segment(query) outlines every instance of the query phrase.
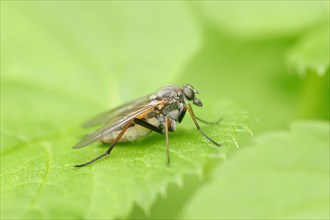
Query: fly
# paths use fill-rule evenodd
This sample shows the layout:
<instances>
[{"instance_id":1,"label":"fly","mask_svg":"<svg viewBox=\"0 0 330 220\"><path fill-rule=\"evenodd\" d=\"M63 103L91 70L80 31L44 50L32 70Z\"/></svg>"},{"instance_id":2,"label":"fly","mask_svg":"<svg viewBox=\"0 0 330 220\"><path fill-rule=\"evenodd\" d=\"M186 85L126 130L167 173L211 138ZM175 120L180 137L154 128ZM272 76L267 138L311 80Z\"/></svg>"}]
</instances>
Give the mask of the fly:
<instances>
[{"instance_id":1,"label":"fly","mask_svg":"<svg viewBox=\"0 0 330 220\"><path fill-rule=\"evenodd\" d=\"M191 106L190 102L199 107L203 106L201 100L194 96L199 93L191 85L187 84L182 87L174 86L165 86L155 93L140 99L131 102L104 113L89 121L84 124L84 127L90 127L98 125L101 125L101 128L87 135L73 147L75 149L84 147L100 140L103 143L110 143L110 145L104 153L85 163L74 166L77 167L82 167L91 164L100 159L110 154L111 151L118 142L133 141L138 138L147 135L151 130L160 134L165 134L167 154L167 163L170 164L169 142L168 133L176 130L177 123L181 123L187 111L188 111L198 131L216 146L222 146L210 138L202 131L197 121L197 120L207 124L215 124L220 123L221 119L215 122L207 122L195 116Z\"/></svg>"}]
</instances>

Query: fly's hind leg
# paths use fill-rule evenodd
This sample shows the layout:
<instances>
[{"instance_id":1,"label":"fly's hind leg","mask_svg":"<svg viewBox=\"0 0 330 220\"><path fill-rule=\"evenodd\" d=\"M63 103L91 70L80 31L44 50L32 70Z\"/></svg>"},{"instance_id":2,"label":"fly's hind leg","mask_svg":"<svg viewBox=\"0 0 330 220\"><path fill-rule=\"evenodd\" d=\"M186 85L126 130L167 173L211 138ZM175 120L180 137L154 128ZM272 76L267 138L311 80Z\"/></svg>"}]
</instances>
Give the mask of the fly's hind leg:
<instances>
[{"instance_id":1,"label":"fly's hind leg","mask_svg":"<svg viewBox=\"0 0 330 220\"><path fill-rule=\"evenodd\" d=\"M154 125L149 123L146 121L136 118L134 119L134 123L139 124L141 126L156 132L160 134L163 134L163 129L160 128L155 126Z\"/></svg>"},{"instance_id":2,"label":"fly's hind leg","mask_svg":"<svg viewBox=\"0 0 330 220\"><path fill-rule=\"evenodd\" d=\"M118 142L129 127L131 126L132 122L131 120L130 122L129 122L124 126L122 130L113 142L109 147L106 152L87 162L82 164L76 165L74 166L77 168L85 166L91 164L100 159L110 154L110 153L114 147Z\"/></svg>"}]
</instances>

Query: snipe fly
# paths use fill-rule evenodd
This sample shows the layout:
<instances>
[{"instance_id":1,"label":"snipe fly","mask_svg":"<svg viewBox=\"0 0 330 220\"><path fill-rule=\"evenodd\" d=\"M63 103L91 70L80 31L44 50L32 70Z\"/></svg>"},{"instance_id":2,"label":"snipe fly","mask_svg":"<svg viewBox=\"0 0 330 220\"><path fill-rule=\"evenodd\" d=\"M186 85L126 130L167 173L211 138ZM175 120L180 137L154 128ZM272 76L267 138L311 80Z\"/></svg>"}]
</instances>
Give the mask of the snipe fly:
<instances>
[{"instance_id":1,"label":"snipe fly","mask_svg":"<svg viewBox=\"0 0 330 220\"><path fill-rule=\"evenodd\" d=\"M87 135L73 147L75 149L84 147L97 141L101 141L103 143L110 143L109 147L104 153L85 163L74 166L77 167L81 167L92 163L110 154L115 145L119 142L133 141L138 138L147 135L149 132L154 131L160 134L165 134L167 153L167 163L170 163L169 143L168 138L169 131L175 131L177 123L181 123L187 110L189 113L197 129L210 141L217 146L221 146L205 134L201 129L197 121L197 120L207 124L215 124L220 123L221 119L215 122L207 122L195 116L190 103L200 107L202 106L202 101L194 96L199 93L191 85L187 84L182 87L174 86L167 86L162 88L155 93L142 98L123 105L102 114L85 123L83 127L90 127L98 125L102 126L101 128Z\"/></svg>"}]
</instances>

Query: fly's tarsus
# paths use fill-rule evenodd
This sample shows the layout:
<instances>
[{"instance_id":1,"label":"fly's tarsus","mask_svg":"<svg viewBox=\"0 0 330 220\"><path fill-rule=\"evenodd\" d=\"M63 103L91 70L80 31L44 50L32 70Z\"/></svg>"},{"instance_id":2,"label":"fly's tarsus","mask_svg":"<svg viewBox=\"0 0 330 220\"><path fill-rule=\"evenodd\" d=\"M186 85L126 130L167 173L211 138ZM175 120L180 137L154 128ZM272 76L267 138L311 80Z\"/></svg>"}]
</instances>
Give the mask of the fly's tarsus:
<instances>
[{"instance_id":1,"label":"fly's tarsus","mask_svg":"<svg viewBox=\"0 0 330 220\"><path fill-rule=\"evenodd\" d=\"M73 166L76 168L79 168L93 163L98 160L108 155L110 153L104 153L102 154L88 162L81 164Z\"/></svg>"},{"instance_id":2,"label":"fly's tarsus","mask_svg":"<svg viewBox=\"0 0 330 220\"><path fill-rule=\"evenodd\" d=\"M199 128L198 130L199 130L201 134L202 134L211 142L215 145L219 147L221 147L221 144L220 144L213 140L209 137Z\"/></svg>"},{"instance_id":3,"label":"fly's tarsus","mask_svg":"<svg viewBox=\"0 0 330 220\"><path fill-rule=\"evenodd\" d=\"M78 165L75 165L76 168L82 167L93 163L98 160L110 154L110 153L114 147L118 142L129 127L131 126L132 122L131 120L129 123L127 123L119 134L114 141L109 147L106 152L100 155L93 159L88 162Z\"/></svg>"}]
</instances>

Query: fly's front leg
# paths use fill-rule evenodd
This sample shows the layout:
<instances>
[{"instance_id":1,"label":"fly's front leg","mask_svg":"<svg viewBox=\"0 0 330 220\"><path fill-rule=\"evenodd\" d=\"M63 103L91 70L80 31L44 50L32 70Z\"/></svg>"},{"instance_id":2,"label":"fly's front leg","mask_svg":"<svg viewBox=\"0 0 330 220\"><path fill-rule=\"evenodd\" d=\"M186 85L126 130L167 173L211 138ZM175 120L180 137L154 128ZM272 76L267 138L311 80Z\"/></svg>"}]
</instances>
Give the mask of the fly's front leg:
<instances>
[{"instance_id":1,"label":"fly's front leg","mask_svg":"<svg viewBox=\"0 0 330 220\"><path fill-rule=\"evenodd\" d=\"M196 119L201 122L205 124L212 125L216 125L220 123L223 119L223 117L217 120L218 121L210 122L206 121L196 116L195 117Z\"/></svg>"},{"instance_id":2,"label":"fly's front leg","mask_svg":"<svg viewBox=\"0 0 330 220\"><path fill-rule=\"evenodd\" d=\"M223 119L223 117L217 120L218 121L210 122L206 121L196 116L193 111L190 105L189 104L190 110L194 116L194 118L201 122L205 124L212 125L216 125L220 123ZM187 108L186 106L185 111Z\"/></svg>"},{"instance_id":3,"label":"fly's front leg","mask_svg":"<svg viewBox=\"0 0 330 220\"><path fill-rule=\"evenodd\" d=\"M187 108L190 114L191 118L192 118L194 123L196 127L200 132L202 134L210 141L217 146L221 146L221 145L213 140L204 133L201 129L198 123L190 105L187 105Z\"/></svg>"}]
</instances>

